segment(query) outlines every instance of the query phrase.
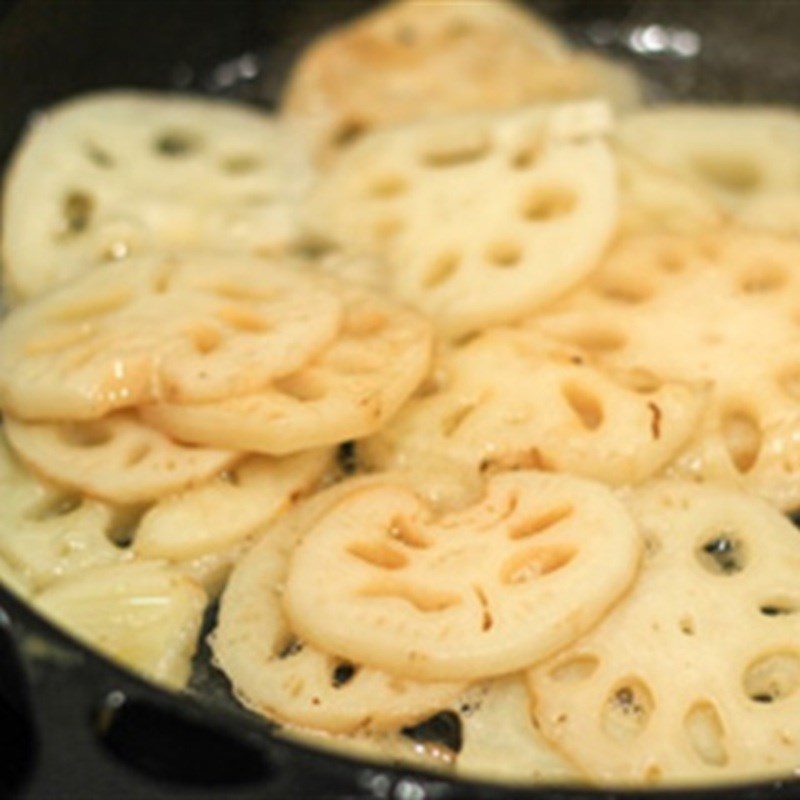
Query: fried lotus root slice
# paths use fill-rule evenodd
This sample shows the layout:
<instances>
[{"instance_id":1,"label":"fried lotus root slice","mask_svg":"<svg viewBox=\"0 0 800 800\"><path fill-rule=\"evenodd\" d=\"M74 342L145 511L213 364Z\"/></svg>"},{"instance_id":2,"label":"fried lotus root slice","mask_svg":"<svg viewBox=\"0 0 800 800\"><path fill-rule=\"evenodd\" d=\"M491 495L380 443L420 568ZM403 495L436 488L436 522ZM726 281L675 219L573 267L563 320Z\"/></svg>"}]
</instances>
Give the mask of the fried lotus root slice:
<instances>
[{"instance_id":1,"label":"fried lotus root slice","mask_svg":"<svg viewBox=\"0 0 800 800\"><path fill-rule=\"evenodd\" d=\"M298 240L295 206L310 178L310 170L289 140L290 135L268 115L233 103L139 92L107 92L80 97L38 115L15 152L3 196L3 256L5 287L12 300L27 299L74 278L98 264L103 265L147 252L186 248L261 254L283 252Z\"/></svg>"},{"instance_id":2,"label":"fried lotus root slice","mask_svg":"<svg viewBox=\"0 0 800 800\"><path fill-rule=\"evenodd\" d=\"M777 233L797 235L800 231L800 115L793 110L762 107L706 107L689 106L666 106L634 113L620 121L618 136L621 142L655 164L665 168L709 191L740 221L754 227Z\"/></svg>"},{"instance_id":3,"label":"fried lotus root slice","mask_svg":"<svg viewBox=\"0 0 800 800\"><path fill-rule=\"evenodd\" d=\"M703 409L704 393L689 385L646 380L649 376L608 374L592 365L589 351L550 340L533 329L496 328L441 356L442 385L412 400L388 426L358 448L366 464L384 469L415 470L435 456L478 475L515 468L538 468L581 475L612 484L637 483L656 473L674 457L695 432Z\"/></svg>"},{"instance_id":4,"label":"fried lotus root slice","mask_svg":"<svg viewBox=\"0 0 800 800\"><path fill-rule=\"evenodd\" d=\"M638 154L619 145L615 148L620 174L620 211L618 229L618 236L628 236L646 233L665 232L680 234L700 233L720 227L727 219L725 208L712 191L687 178L649 161Z\"/></svg>"},{"instance_id":5,"label":"fried lotus root slice","mask_svg":"<svg viewBox=\"0 0 800 800\"><path fill-rule=\"evenodd\" d=\"M396 294L430 315L447 335L457 337L490 325L512 321L532 311L571 288L592 270L612 235L617 217L616 166L604 136L609 126L608 110L601 102L532 109L496 115L472 115L426 121L376 134L355 145L314 188L307 208L309 225L316 233L361 252L384 257L389 265L389 281Z\"/></svg>"},{"instance_id":6,"label":"fried lotus root slice","mask_svg":"<svg viewBox=\"0 0 800 800\"><path fill-rule=\"evenodd\" d=\"M800 553L797 529L776 510L757 498L733 491L675 481L655 483L634 492L629 505L645 537L647 554L639 577L630 592L597 627L555 657L529 671L529 684L535 700L535 714L543 734L595 782L605 784L655 784L720 783L791 775L796 770L800 726L800 598L797 581Z\"/></svg>"},{"instance_id":7,"label":"fried lotus root slice","mask_svg":"<svg viewBox=\"0 0 800 800\"><path fill-rule=\"evenodd\" d=\"M220 551L245 541L314 487L332 463L332 452L326 448L283 458L252 456L209 482L164 499L146 512L138 525L133 549L139 557L184 561Z\"/></svg>"},{"instance_id":8,"label":"fried lotus root slice","mask_svg":"<svg viewBox=\"0 0 800 800\"><path fill-rule=\"evenodd\" d=\"M639 553L639 536L626 510L604 486L570 476L518 471L489 479L484 500L465 509L436 517L419 497L399 484L369 488L347 498L322 517L294 551L283 600L292 627L299 637L352 661L421 680L470 680L516 671L563 647L595 623L635 577ZM335 571L336 581L325 579Z\"/></svg>"},{"instance_id":9,"label":"fried lotus root slice","mask_svg":"<svg viewBox=\"0 0 800 800\"><path fill-rule=\"evenodd\" d=\"M222 598L218 625L211 638L216 663L229 678L238 697L244 705L271 718L315 729L338 733L368 728L373 732L419 721L449 702L464 689L463 683L443 682L421 683L387 674L337 657L296 639L286 619L281 603L281 596L291 553L315 521L337 502L366 486L380 484L381 478L353 479L336 486L302 503L267 529L262 539L235 568Z\"/></svg>"},{"instance_id":10,"label":"fried lotus root slice","mask_svg":"<svg viewBox=\"0 0 800 800\"><path fill-rule=\"evenodd\" d=\"M7 445L4 436L0 436L0 555L32 589L40 589L60 579L87 569L128 560L130 556L120 545L124 544L130 519L127 512L96 501L92 501L43 481L30 473L17 459Z\"/></svg>"},{"instance_id":11,"label":"fried lotus root slice","mask_svg":"<svg viewBox=\"0 0 800 800\"><path fill-rule=\"evenodd\" d=\"M205 592L191 580L159 561L140 561L90 570L60 582L33 598L35 607L77 637L107 656L156 681L177 689L183 687L188 679L207 601Z\"/></svg>"},{"instance_id":12,"label":"fried lotus root slice","mask_svg":"<svg viewBox=\"0 0 800 800\"><path fill-rule=\"evenodd\" d=\"M210 401L259 390L271 380L301 369L338 334L342 318L341 302L331 285L294 264L198 253L179 256L148 256L96 270L11 312L0 330L0 398L5 408L21 419L42 420L94 419L115 410L164 399L180 402Z\"/></svg>"},{"instance_id":13,"label":"fried lotus root slice","mask_svg":"<svg viewBox=\"0 0 800 800\"><path fill-rule=\"evenodd\" d=\"M243 456L238 452L181 445L147 425L135 413L122 411L99 420L69 423L39 423L23 422L6 416L5 429L10 444L25 463L57 484L97 498L120 504L146 503L206 481L231 466Z\"/></svg>"},{"instance_id":14,"label":"fried lotus root slice","mask_svg":"<svg viewBox=\"0 0 800 800\"><path fill-rule=\"evenodd\" d=\"M210 446L240 449L275 455L284 455L311 448L328 446L374 433L398 410L427 374L432 356L433 337L430 323L418 314L390 301L350 287L342 332L335 342L303 370L277 381L268 389L255 394L216 403L189 405L159 404L142 409L145 419L180 440Z\"/></svg>"},{"instance_id":15,"label":"fried lotus root slice","mask_svg":"<svg viewBox=\"0 0 800 800\"><path fill-rule=\"evenodd\" d=\"M365 133L376 128L454 112L500 110L541 102L571 100L600 95L623 107L636 104L642 91L633 72L598 56L574 55L564 40L544 20L508 2L485 0L461 3L413 1L393 3L319 38L301 57L292 74L282 104L283 116L304 122L310 128L314 155L325 166Z\"/></svg>"},{"instance_id":16,"label":"fried lotus root slice","mask_svg":"<svg viewBox=\"0 0 800 800\"><path fill-rule=\"evenodd\" d=\"M702 421L675 469L680 475L729 482L758 493L787 510L800 507L799 468L800 394L797 379L800 362L800 330L797 313L800 306L800 243L786 238L725 228L717 234L680 237L661 235L634 237L619 244L585 286L538 319L537 324L549 334L565 341L594 342L598 361L607 368L650 372L659 378L707 385L708 405Z\"/></svg>"}]
</instances>

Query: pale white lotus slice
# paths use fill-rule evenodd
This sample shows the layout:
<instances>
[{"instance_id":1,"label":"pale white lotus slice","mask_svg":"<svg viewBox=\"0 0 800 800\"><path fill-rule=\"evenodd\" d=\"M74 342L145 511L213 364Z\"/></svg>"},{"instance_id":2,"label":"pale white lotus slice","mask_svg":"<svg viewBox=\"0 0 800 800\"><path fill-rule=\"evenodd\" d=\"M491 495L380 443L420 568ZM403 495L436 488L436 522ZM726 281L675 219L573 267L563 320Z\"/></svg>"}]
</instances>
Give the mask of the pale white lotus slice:
<instances>
[{"instance_id":1,"label":"pale white lotus slice","mask_svg":"<svg viewBox=\"0 0 800 800\"><path fill-rule=\"evenodd\" d=\"M39 589L65 577L89 568L122 562L131 557L121 546L127 538L131 519L129 514L103 503L86 499L42 481L25 469L8 448L4 437L0 437L0 556L33 589Z\"/></svg>"},{"instance_id":2,"label":"pale white lotus slice","mask_svg":"<svg viewBox=\"0 0 800 800\"><path fill-rule=\"evenodd\" d=\"M681 234L702 233L719 227L727 220L726 208L713 191L691 179L650 161L636 152L619 145L615 148L620 174L620 211L618 229L618 237L645 233L666 232Z\"/></svg>"},{"instance_id":3,"label":"pale white lotus slice","mask_svg":"<svg viewBox=\"0 0 800 800\"><path fill-rule=\"evenodd\" d=\"M630 592L593 631L528 674L539 725L547 739L580 767L593 782L605 784L716 784L788 776L796 772L800 722L800 609L797 575L800 564L800 540L795 526L763 501L735 491L678 482L663 482L635 491L629 505L645 537L647 555L640 575Z\"/></svg>"},{"instance_id":4,"label":"pale white lotus slice","mask_svg":"<svg viewBox=\"0 0 800 800\"><path fill-rule=\"evenodd\" d=\"M580 775L544 738L534 723L524 677L519 674L498 678L470 689L457 707L461 721L462 746L455 759L456 774L475 779L518 783L559 784L580 781Z\"/></svg>"},{"instance_id":5,"label":"pale white lotus slice","mask_svg":"<svg viewBox=\"0 0 800 800\"><path fill-rule=\"evenodd\" d=\"M800 115L795 110L754 106L712 106L676 105L658 107L633 113L621 120L617 134L621 142L657 165L664 167L710 191L739 220L754 227L774 232L794 235L800 232Z\"/></svg>"},{"instance_id":6,"label":"pale white lotus slice","mask_svg":"<svg viewBox=\"0 0 800 800\"><path fill-rule=\"evenodd\" d=\"M315 41L296 63L283 98L282 115L306 125L316 160L326 166L367 131L441 114L470 111L504 110L541 102L554 102L601 96L623 108L640 102L641 86L635 72L605 58L573 52L558 31L541 17L504 0L472 0L468 2L430 2L426 0L408 0L389 4L329 32Z\"/></svg>"},{"instance_id":7,"label":"pale white lotus slice","mask_svg":"<svg viewBox=\"0 0 800 800\"><path fill-rule=\"evenodd\" d=\"M133 412L121 411L95 421L67 423L45 423L25 422L6 416L4 423L9 442L21 459L38 473L60 485L93 497L124 505L145 503L207 481L242 458L242 453L181 445L145 423Z\"/></svg>"},{"instance_id":8,"label":"pale white lotus slice","mask_svg":"<svg viewBox=\"0 0 800 800\"><path fill-rule=\"evenodd\" d=\"M291 628L299 637L351 661L381 668L396 675L423 680L469 680L508 673L530 665L569 643L596 622L636 576L640 539L631 519L618 500L602 485L570 476L521 471L491 478L482 502L437 518L418 496L400 484L367 488L341 501L318 521L293 553L283 600Z\"/></svg>"},{"instance_id":9,"label":"pale white lotus slice","mask_svg":"<svg viewBox=\"0 0 800 800\"><path fill-rule=\"evenodd\" d=\"M207 600L205 592L190 579L162 563L154 561L138 561L131 563L90 570L56 584L35 597L33 601L37 608L71 633L111 658L156 681L175 688L182 688L188 679Z\"/></svg>"},{"instance_id":10,"label":"pale white lotus slice","mask_svg":"<svg viewBox=\"0 0 800 800\"><path fill-rule=\"evenodd\" d=\"M442 380L411 400L390 424L359 446L359 453L365 464L376 468L429 472L437 485L443 481L438 476L459 469L475 479L481 474L520 467L540 468L586 476L615 485L640 482L663 468L688 442L698 426L704 406L703 391L683 383L662 383L645 374L610 374L592 365L589 350L551 340L533 328L496 328L442 354L438 365Z\"/></svg>"},{"instance_id":11,"label":"pale white lotus slice","mask_svg":"<svg viewBox=\"0 0 800 800\"><path fill-rule=\"evenodd\" d=\"M231 103L166 94L116 91L79 97L39 114L14 154L3 197L3 258L5 286L12 299L26 299L72 279L95 265L121 260L145 252L187 247L249 253L281 253L298 239L295 204L309 182L310 172L287 133L267 114Z\"/></svg>"},{"instance_id":12,"label":"pale white lotus slice","mask_svg":"<svg viewBox=\"0 0 800 800\"><path fill-rule=\"evenodd\" d=\"M137 527L133 548L138 557L161 558L176 561L190 560L240 544L288 508L300 497L311 490L332 464L332 450L322 449L283 458L252 456L209 482L163 499L146 512Z\"/></svg>"},{"instance_id":13,"label":"pale white lotus slice","mask_svg":"<svg viewBox=\"0 0 800 800\"><path fill-rule=\"evenodd\" d=\"M366 728L379 731L418 721L439 710L464 689L463 683L440 682L422 683L384 673L346 660L297 640L287 621L281 605L281 597L292 552L311 526L332 506L368 486L381 485L383 478L368 478L346 481L302 503L267 529L262 539L236 567L223 594L218 625L211 638L216 662L229 678L239 699L248 707L271 718L330 732L345 732Z\"/></svg>"},{"instance_id":14,"label":"pale white lotus slice","mask_svg":"<svg viewBox=\"0 0 800 800\"><path fill-rule=\"evenodd\" d=\"M197 254L147 256L94 271L11 312L0 329L0 402L19 418L39 420L94 419L114 410L163 399L187 402L211 401L257 390L272 380L300 369L338 334L341 321L341 301L329 284L292 263L269 263L245 257Z\"/></svg>"},{"instance_id":15,"label":"pale white lotus slice","mask_svg":"<svg viewBox=\"0 0 800 800\"><path fill-rule=\"evenodd\" d=\"M389 262L391 287L400 296L429 314L447 335L456 336L524 316L571 288L593 269L613 233L617 218L616 164L604 137L610 125L608 110L601 102L562 106L533 108L497 115L471 115L432 120L375 134L354 146L314 188L308 206L309 225L316 234L344 244L355 251L382 256Z\"/></svg>"},{"instance_id":16,"label":"pale white lotus slice","mask_svg":"<svg viewBox=\"0 0 800 800\"><path fill-rule=\"evenodd\" d=\"M308 449L328 446L374 433L393 416L426 376L432 357L433 336L430 323L418 314L387 300L352 287L348 292L347 309L342 331L337 340L305 368L276 382L267 390L221 402L189 405L157 404L141 410L145 419L179 440L215 447L242 449L274 455L285 455Z\"/></svg>"},{"instance_id":17,"label":"pale white lotus slice","mask_svg":"<svg viewBox=\"0 0 800 800\"><path fill-rule=\"evenodd\" d=\"M755 491L787 511L800 506L800 328L797 315L800 308L800 243L788 238L724 229L717 233L691 236L649 235L622 240L587 284L537 319L537 324L552 336L592 348L599 363L606 368L649 372L659 379L707 385L708 407L696 433L672 468L682 476L728 483Z\"/></svg>"}]
</instances>

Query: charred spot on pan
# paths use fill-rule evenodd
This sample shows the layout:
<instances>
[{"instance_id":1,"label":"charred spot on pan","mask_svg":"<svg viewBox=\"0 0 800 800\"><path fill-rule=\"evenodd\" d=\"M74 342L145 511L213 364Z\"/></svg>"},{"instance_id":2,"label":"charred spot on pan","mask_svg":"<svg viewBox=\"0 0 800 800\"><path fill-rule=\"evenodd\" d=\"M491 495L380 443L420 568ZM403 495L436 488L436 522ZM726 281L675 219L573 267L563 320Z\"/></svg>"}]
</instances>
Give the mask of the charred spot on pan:
<instances>
[{"instance_id":1,"label":"charred spot on pan","mask_svg":"<svg viewBox=\"0 0 800 800\"><path fill-rule=\"evenodd\" d=\"M356 473L358 467L356 446L354 441L347 441L340 445L337 452L337 462L342 472L346 475L352 475Z\"/></svg>"},{"instance_id":2,"label":"charred spot on pan","mask_svg":"<svg viewBox=\"0 0 800 800\"><path fill-rule=\"evenodd\" d=\"M451 710L444 710L413 726L408 726L401 729L402 735L420 744L431 744L443 746L455 753L459 753L463 745L463 733L461 720L458 714Z\"/></svg>"},{"instance_id":3,"label":"charred spot on pan","mask_svg":"<svg viewBox=\"0 0 800 800\"><path fill-rule=\"evenodd\" d=\"M332 675L332 684L334 688L340 688L350 682L356 674L358 670L356 666L348 662L340 662L334 669Z\"/></svg>"}]
</instances>

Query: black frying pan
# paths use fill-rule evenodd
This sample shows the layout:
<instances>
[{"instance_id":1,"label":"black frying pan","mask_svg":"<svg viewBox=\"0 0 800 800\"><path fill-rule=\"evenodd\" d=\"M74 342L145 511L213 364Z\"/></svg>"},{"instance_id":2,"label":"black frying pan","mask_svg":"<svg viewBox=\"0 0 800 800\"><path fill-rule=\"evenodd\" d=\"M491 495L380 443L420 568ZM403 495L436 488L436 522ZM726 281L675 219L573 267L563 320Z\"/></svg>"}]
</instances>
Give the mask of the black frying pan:
<instances>
[{"instance_id":1,"label":"black frying pan","mask_svg":"<svg viewBox=\"0 0 800 800\"><path fill-rule=\"evenodd\" d=\"M23 798L138 798L154 800L161 798L374 798L384 800L433 800L493 798L712 797L739 799L800 797L800 784L778 783L715 792L611 793L540 788L520 789L470 783L336 757L279 739L270 725L236 706L223 676L212 668L206 650L199 653L189 691L178 695L154 687L74 642L0 587L0 794ZM5 159L31 113L66 96L90 89L119 86L168 88L230 95L266 105L274 104L287 64L303 43L328 25L373 4L363 0L0 0L0 161ZM580 44L598 46L635 62L650 80L652 96L738 101L800 102L800 0L542 0L534 5L557 19ZM445 720L433 720L408 734L453 744L458 732ZM664 37L642 35L655 24L670 35L686 33L698 48L650 47Z\"/></svg>"}]
</instances>

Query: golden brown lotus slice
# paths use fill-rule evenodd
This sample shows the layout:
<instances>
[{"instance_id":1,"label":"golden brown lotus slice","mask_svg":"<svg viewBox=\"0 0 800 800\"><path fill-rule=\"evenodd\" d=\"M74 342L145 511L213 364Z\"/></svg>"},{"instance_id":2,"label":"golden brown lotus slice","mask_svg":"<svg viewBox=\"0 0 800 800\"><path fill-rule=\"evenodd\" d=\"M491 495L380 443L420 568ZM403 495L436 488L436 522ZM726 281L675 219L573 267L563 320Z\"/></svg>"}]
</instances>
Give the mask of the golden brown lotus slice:
<instances>
[{"instance_id":1,"label":"golden brown lotus slice","mask_svg":"<svg viewBox=\"0 0 800 800\"><path fill-rule=\"evenodd\" d=\"M578 284L595 266L614 231L617 220L616 165L604 137L611 126L607 107L597 102L550 107L536 107L500 114L473 114L430 120L377 133L354 146L314 188L306 209L309 227L315 234L357 251L387 259L389 285L396 294L428 314L448 337L458 337L490 325L510 322L531 312Z\"/></svg>"},{"instance_id":2,"label":"golden brown lotus slice","mask_svg":"<svg viewBox=\"0 0 800 800\"><path fill-rule=\"evenodd\" d=\"M358 448L367 465L416 472L424 467L435 476L453 469L464 471L473 478L498 470L531 467L581 475L612 484L638 483L658 471L676 455L694 433L703 409L703 393L695 387L675 382L662 384L643 375L615 375L594 367L588 350L551 340L534 329L496 328L442 354L438 367L441 379L411 401L389 425Z\"/></svg>"},{"instance_id":3,"label":"golden brown lotus slice","mask_svg":"<svg viewBox=\"0 0 800 800\"><path fill-rule=\"evenodd\" d=\"M268 263L247 257L198 254L148 256L96 270L11 312L0 329L0 399L4 408L23 420L95 419L111 411L161 399L191 402L209 401L255 391L274 379L300 369L339 333L342 304L333 290L296 264Z\"/></svg>"},{"instance_id":4,"label":"golden brown lotus slice","mask_svg":"<svg viewBox=\"0 0 800 800\"><path fill-rule=\"evenodd\" d=\"M800 231L800 116L794 109L760 107L675 105L657 107L632 113L621 120L617 135L623 144L646 159L709 192L740 222L750 227L782 234L797 235Z\"/></svg>"},{"instance_id":5,"label":"golden brown lotus slice","mask_svg":"<svg viewBox=\"0 0 800 800\"><path fill-rule=\"evenodd\" d=\"M797 378L800 367L800 272L800 243L766 234L749 234L736 229L724 229L718 234L682 237L655 235L624 239L586 285L537 321L548 334L593 349L599 362L607 368L647 371L661 380L706 384L708 393L707 411L694 440L672 466L675 473L699 479L720 480L752 489L787 511L800 505L800 435L800 405Z\"/></svg>"},{"instance_id":6,"label":"golden brown lotus slice","mask_svg":"<svg viewBox=\"0 0 800 800\"><path fill-rule=\"evenodd\" d=\"M401 484L369 487L344 499L319 519L292 555L283 601L291 626L299 637L342 657L402 676L425 680L467 680L508 673L529 665L567 644L595 623L634 578L639 554L639 536L627 512L606 487L570 476L516 471L489 479L484 499L470 507L443 515L433 514L429 505Z\"/></svg>"},{"instance_id":7,"label":"golden brown lotus slice","mask_svg":"<svg viewBox=\"0 0 800 800\"><path fill-rule=\"evenodd\" d=\"M3 195L3 236L2 251L6 299L27 299L80 275L96 265L127 260L133 256L178 248L193 248L244 253L281 253L299 239L295 208L311 173L280 124L268 114L234 103L151 92L115 91L81 96L38 114L15 152Z\"/></svg>"},{"instance_id":8,"label":"golden brown lotus slice","mask_svg":"<svg viewBox=\"0 0 800 800\"><path fill-rule=\"evenodd\" d=\"M777 511L759 499L733 491L678 482L655 483L634 492L629 505L646 539L646 558L638 580L629 593L596 628L550 660L529 672L529 683L535 699L535 714L544 736L597 783L616 785L715 783L789 776L796 770L800 737L800 599L797 576L800 565L800 542L796 528Z\"/></svg>"},{"instance_id":9,"label":"golden brown lotus slice","mask_svg":"<svg viewBox=\"0 0 800 800\"><path fill-rule=\"evenodd\" d=\"M207 600L205 592L187 577L158 561L136 561L123 564L89 570L59 582L32 599L36 608L70 632L107 656L144 675L174 688L182 688L188 679Z\"/></svg>"},{"instance_id":10,"label":"golden brown lotus slice","mask_svg":"<svg viewBox=\"0 0 800 800\"><path fill-rule=\"evenodd\" d=\"M427 0L410 0L392 3L328 33L313 43L296 64L283 99L283 116L309 125L315 157L326 164L362 135L375 128L453 112L507 109L529 104L603 96L624 107L637 103L641 90L633 72L604 58L573 53L561 36L542 19L505 0L473 0L469 2L431 2Z\"/></svg>"},{"instance_id":11,"label":"golden brown lotus slice","mask_svg":"<svg viewBox=\"0 0 800 800\"><path fill-rule=\"evenodd\" d=\"M223 595L218 625L212 638L215 661L232 682L237 697L248 707L271 718L329 732L343 732L366 728L379 731L419 721L449 702L464 689L463 684L448 682L422 683L381 672L318 649L296 638L282 610L281 598L293 550L313 525L332 505L369 485L381 485L381 478L366 478L346 481L302 503L267 529L259 542L236 567Z\"/></svg>"},{"instance_id":12,"label":"golden brown lotus slice","mask_svg":"<svg viewBox=\"0 0 800 800\"><path fill-rule=\"evenodd\" d=\"M60 485L93 497L124 505L145 503L205 482L242 458L242 453L181 445L145 423L133 412L121 411L98 420L68 423L45 423L25 422L6 417L4 423L9 442L21 459L38 473Z\"/></svg>"},{"instance_id":13,"label":"golden brown lotus slice","mask_svg":"<svg viewBox=\"0 0 800 800\"><path fill-rule=\"evenodd\" d=\"M347 292L345 318L341 333L335 341L305 368L274 383L267 389L254 394L215 403L197 404L158 404L143 409L144 419L180 440L209 446L242 449L274 455L290 454L311 448L322 447L369 435L381 427L397 411L425 377L430 366L433 337L430 323L418 314L393 302L352 287Z\"/></svg>"}]
</instances>

